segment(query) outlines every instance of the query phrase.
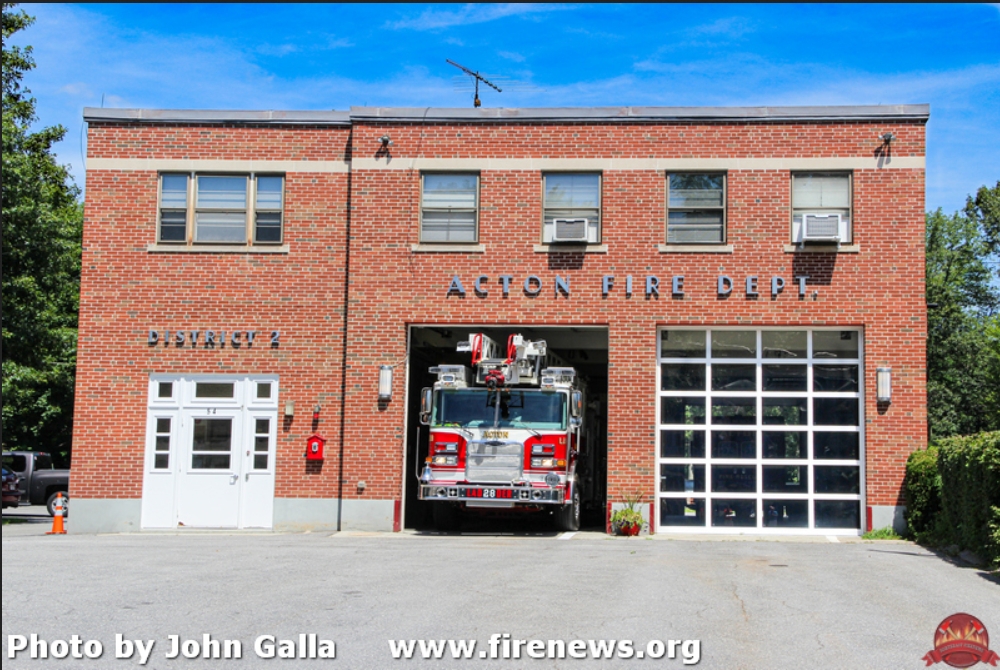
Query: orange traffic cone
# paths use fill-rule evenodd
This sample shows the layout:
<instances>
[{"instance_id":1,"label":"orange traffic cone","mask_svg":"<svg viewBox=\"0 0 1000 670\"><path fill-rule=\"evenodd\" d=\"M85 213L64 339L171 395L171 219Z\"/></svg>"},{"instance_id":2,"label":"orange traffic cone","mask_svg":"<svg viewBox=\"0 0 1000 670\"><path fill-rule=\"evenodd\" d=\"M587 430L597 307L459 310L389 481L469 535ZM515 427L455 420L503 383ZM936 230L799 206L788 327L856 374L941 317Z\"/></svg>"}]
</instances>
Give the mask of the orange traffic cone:
<instances>
[{"instance_id":1,"label":"orange traffic cone","mask_svg":"<svg viewBox=\"0 0 1000 670\"><path fill-rule=\"evenodd\" d=\"M45 534L66 534L64 527L64 518L63 498L60 492L57 496L55 508L55 514L53 518L53 529Z\"/></svg>"}]
</instances>

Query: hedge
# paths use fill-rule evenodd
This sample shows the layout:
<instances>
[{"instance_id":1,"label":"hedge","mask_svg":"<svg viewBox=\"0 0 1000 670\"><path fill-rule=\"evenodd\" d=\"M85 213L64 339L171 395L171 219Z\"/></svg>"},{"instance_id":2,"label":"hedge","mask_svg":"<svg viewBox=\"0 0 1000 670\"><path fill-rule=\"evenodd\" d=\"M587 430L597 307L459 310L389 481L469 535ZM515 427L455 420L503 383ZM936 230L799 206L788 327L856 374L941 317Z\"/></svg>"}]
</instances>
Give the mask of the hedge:
<instances>
[{"instance_id":1,"label":"hedge","mask_svg":"<svg viewBox=\"0 0 1000 670\"><path fill-rule=\"evenodd\" d=\"M933 541L932 534L941 511L941 477L938 468L938 450L934 447L927 450L913 452L907 461L904 485L904 493L906 502L905 517L909 533L919 541Z\"/></svg>"},{"instance_id":2,"label":"hedge","mask_svg":"<svg viewBox=\"0 0 1000 670\"><path fill-rule=\"evenodd\" d=\"M938 468L941 475L941 513L957 544L976 553L994 565L1000 563L1000 430L964 437L945 438L938 443Z\"/></svg>"}]
</instances>

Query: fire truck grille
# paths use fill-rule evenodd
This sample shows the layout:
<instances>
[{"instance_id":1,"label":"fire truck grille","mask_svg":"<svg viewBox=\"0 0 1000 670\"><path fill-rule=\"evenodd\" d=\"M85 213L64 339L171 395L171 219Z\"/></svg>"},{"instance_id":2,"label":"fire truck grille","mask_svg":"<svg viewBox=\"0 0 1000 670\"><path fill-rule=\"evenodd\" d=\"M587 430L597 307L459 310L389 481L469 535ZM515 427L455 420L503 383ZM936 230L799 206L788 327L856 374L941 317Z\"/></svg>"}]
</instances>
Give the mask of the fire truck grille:
<instances>
[{"instance_id":1,"label":"fire truck grille","mask_svg":"<svg viewBox=\"0 0 1000 670\"><path fill-rule=\"evenodd\" d=\"M468 443L466 465L466 479L471 482L496 483L508 483L521 477L523 468L523 444L516 442L486 441L473 441Z\"/></svg>"}]
</instances>

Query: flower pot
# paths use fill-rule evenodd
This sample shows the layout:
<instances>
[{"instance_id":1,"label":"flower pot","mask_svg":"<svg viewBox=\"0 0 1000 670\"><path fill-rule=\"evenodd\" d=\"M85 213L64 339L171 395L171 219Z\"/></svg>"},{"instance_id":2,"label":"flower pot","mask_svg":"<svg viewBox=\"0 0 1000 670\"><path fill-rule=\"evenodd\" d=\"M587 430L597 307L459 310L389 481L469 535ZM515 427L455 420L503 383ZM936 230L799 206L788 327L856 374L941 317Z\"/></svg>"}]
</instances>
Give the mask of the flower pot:
<instances>
[{"instance_id":1,"label":"flower pot","mask_svg":"<svg viewBox=\"0 0 1000 670\"><path fill-rule=\"evenodd\" d=\"M618 525L616 529L617 534L624 536L638 536L641 530L641 525L639 524L629 522L625 522Z\"/></svg>"}]
</instances>

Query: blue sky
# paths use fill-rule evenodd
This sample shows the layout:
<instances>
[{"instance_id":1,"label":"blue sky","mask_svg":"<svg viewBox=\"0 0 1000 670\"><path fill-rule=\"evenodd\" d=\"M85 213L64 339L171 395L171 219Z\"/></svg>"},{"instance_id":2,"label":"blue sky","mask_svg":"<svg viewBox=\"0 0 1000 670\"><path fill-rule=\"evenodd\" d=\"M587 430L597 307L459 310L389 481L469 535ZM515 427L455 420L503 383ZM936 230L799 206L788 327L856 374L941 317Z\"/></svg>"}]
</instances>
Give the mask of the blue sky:
<instances>
[{"instance_id":1,"label":"blue sky","mask_svg":"<svg viewBox=\"0 0 1000 670\"><path fill-rule=\"evenodd\" d=\"M749 106L929 103L927 208L960 209L969 193L1000 178L1000 4L784 5L594 5L174 4L24 4L36 23L12 41L33 46L37 67L25 80L37 100L40 123L66 125L69 134L56 150L82 186L82 108L88 106L213 109L347 109L352 106L471 106L472 89L446 57L497 78L504 92L480 91L485 107L658 105L671 106Z\"/></svg>"}]
</instances>

